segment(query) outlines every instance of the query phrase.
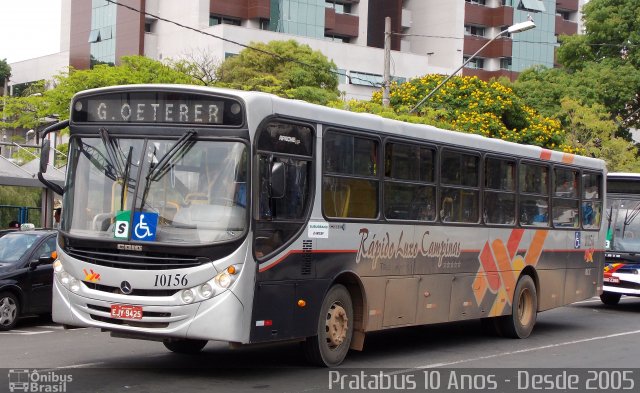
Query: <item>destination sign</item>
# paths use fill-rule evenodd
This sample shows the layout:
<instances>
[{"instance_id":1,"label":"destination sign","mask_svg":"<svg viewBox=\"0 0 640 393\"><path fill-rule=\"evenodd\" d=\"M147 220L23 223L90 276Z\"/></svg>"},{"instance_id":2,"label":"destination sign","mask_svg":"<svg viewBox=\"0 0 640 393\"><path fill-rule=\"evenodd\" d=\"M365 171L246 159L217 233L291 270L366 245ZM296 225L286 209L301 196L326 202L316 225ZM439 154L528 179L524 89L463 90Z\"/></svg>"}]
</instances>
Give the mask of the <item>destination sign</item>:
<instances>
[{"instance_id":1,"label":"destination sign","mask_svg":"<svg viewBox=\"0 0 640 393\"><path fill-rule=\"evenodd\" d=\"M237 126L242 124L242 108L238 102L227 98L219 98L193 94L133 92L129 93L115 93L99 96L91 96L74 102L72 119L77 122L104 123L170 123L212 125L228 125Z\"/></svg>"}]
</instances>

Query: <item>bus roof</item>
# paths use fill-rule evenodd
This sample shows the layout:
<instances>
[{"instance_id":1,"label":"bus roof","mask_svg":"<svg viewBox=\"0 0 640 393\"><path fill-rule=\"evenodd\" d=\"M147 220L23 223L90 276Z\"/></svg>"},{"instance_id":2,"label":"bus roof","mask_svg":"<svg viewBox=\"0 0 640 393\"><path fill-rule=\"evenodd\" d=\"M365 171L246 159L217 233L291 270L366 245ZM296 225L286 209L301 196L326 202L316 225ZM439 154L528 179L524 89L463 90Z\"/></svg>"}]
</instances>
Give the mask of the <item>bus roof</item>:
<instances>
[{"instance_id":1,"label":"bus roof","mask_svg":"<svg viewBox=\"0 0 640 393\"><path fill-rule=\"evenodd\" d=\"M261 117L270 114L288 116L324 124L330 127L355 129L364 131L369 130L387 134L449 144L463 147L480 149L502 155L507 152L515 156L581 166L601 170L607 170L603 160L545 149L538 146L520 144L482 136L437 128L429 125L415 124L384 118L377 115L353 112L326 107L297 100L286 99L267 93L200 86L163 84L147 84L145 85L133 85L113 86L88 90L76 94L73 98L90 94L127 90L182 90L207 94L216 93L236 96L245 102L249 108L259 108ZM248 113L248 120L250 125L255 122Z\"/></svg>"}]
</instances>

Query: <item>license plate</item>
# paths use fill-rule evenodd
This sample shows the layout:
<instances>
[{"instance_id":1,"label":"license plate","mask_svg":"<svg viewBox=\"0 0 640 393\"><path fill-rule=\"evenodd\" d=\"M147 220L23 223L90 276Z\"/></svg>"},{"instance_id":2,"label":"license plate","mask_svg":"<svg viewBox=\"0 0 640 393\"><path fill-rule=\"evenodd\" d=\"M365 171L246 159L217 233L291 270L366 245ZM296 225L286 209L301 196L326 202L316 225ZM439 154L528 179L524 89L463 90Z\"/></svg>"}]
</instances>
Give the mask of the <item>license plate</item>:
<instances>
[{"instance_id":1,"label":"license plate","mask_svg":"<svg viewBox=\"0 0 640 393\"><path fill-rule=\"evenodd\" d=\"M124 305L114 304L116 305L111 305L111 317L115 318L124 319L134 319L138 320L143 318L143 311L142 307L138 306Z\"/></svg>"},{"instance_id":2,"label":"license plate","mask_svg":"<svg viewBox=\"0 0 640 393\"><path fill-rule=\"evenodd\" d=\"M614 284L618 284L620 283L620 279L617 277L613 277L613 276L611 277L606 277L602 280L605 282L606 282Z\"/></svg>"}]
</instances>

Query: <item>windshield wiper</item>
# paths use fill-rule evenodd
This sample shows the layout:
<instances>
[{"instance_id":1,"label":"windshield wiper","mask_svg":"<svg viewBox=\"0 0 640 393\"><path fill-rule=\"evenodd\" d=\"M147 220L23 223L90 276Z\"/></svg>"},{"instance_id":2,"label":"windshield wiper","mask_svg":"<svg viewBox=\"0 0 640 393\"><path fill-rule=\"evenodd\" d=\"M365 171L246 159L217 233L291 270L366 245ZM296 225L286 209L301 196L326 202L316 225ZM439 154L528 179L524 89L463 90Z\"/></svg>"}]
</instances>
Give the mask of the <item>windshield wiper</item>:
<instances>
[{"instance_id":1,"label":"windshield wiper","mask_svg":"<svg viewBox=\"0 0 640 393\"><path fill-rule=\"evenodd\" d=\"M121 211L125 210L124 209L125 201L125 197L127 190L131 187L129 184L129 177L131 165L133 146L130 146L126 161L121 187Z\"/></svg>"},{"instance_id":2,"label":"windshield wiper","mask_svg":"<svg viewBox=\"0 0 640 393\"><path fill-rule=\"evenodd\" d=\"M123 165L124 161L122 152L116 143L113 139L109 134L107 129L101 128L99 131L100 137L104 145L107 156L107 162L112 166L113 166L118 177L118 178L122 178L124 174L124 170Z\"/></svg>"},{"instance_id":3,"label":"windshield wiper","mask_svg":"<svg viewBox=\"0 0 640 393\"><path fill-rule=\"evenodd\" d=\"M178 140L156 165L151 164L151 167L146 177L146 181L143 194L141 206L144 207L149 189L151 183L157 181L163 177L177 162L183 158L196 142L193 138L197 136L197 132L194 130L189 130L182 135Z\"/></svg>"}]
</instances>

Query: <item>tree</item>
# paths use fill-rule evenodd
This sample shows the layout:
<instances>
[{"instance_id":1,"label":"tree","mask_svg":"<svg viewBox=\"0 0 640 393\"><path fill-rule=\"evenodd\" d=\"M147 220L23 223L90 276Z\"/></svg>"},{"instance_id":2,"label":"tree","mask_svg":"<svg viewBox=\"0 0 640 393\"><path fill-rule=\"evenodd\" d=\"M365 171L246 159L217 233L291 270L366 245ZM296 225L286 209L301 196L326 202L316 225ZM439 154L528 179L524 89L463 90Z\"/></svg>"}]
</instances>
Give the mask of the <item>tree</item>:
<instances>
[{"instance_id":1,"label":"tree","mask_svg":"<svg viewBox=\"0 0 640 393\"><path fill-rule=\"evenodd\" d=\"M618 116L627 117L630 103L634 102L640 89L640 71L630 64L615 64L610 61L603 61L599 63L591 63L583 68L570 73L565 69L549 69L542 67L532 68L521 73L516 81L511 85L514 91L530 105L546 116L558 116L561 111L561 100L566 97L572 98L586 105L600 104L610 113L612 119Z\"/></svg>"},{"instance_id":2,"label":"tree","mask_svg":"<svg viewBox=\"0 0 640 393\"><path fill-rule=\"evenodd\" d=\"M640 52L637 47L640 42L640 19L638 15L640 11L638 0L590 0L583 8L583 18L586 31L584 35L562 36L562 45L558 51L558 60L566 67L573 69L581 69L585 64L602 59L615 59L620 63L628 63L637 68L640 67Z\"/></svg>"},{"instance_id":3,"label":"tree","mask_svg":"<svg viewBox=\"0 0 640 393\"><path fill-rule=\"evenodd\" d=\"M5 79L9 79L11 75L11 68L9 64L7 62L6 58L1 60L0 61L0 87L3 87Z\"/></svg>"},{"instance_id":4,"label":"tree","mask_svg":"<svg viewBox=\"0 0 640 393\"><path fill-rule=\"evenodd\" d=\"M303 100L314 103L325 104L339 97L338 84L335 64L327 59L321 52L312 50L308 45L302 45L292 40L287 41L273 41L267 44L263 43L251 43L250 46L257 49L244 49L236 56L226 59L220 66L216 75L220 86L245 90L256 90L275 94L283 97Z\"/></svg>"},{"instance_id":5,"label":"tree","mask_svg":"<svg viewBox=\"0 0 640 393\"><path fill-rule=\"evenodd\" d=\"M355 111L368 111L399 120L433 125L443 128L521 143L536 145L551 149L574 153L582 150L577 146L571 146L564 143L565 134L558 121L541 115L532 108L527 106L511 89L497 82L486 82L474 77L453 77L421 107L417 116L407 113L414 105L444 79L443 75L427 75L402 84L392 83L390 90L390 108L381 108L381 92L374 92L371 102L360 102L352 101L348 103L347 109Z\"/></svg>"},{"instance_id":6,"label":"tree","mask_svg":"<svg viewBox=\"0 0 640 393\"><path fill-rule=\"evenodd\" d=\"M194 51L188 54L182 59L175 61L169 61L169 65L175 70L191 77L196 80L201 84L207 86L213 86L218 82L217 75L218 70L222 62L218 59L210 55L210 53L203 49Z\"/></svg>"},{"instance_id":7,"label":"tree","mask_svg":"<svg viewBox=\"0 0 640 393\"><path fill-rule=\"evenodd\" d=\"M638 16L640 8L637 0L592 0L583 6L583 17L586 31L584 35L560 36L561 45L558 49L557 56L558 60L570 74L582 72L593 82L587 86L592 87L594 83L600 85L596 90L608 92L607 97L600 102L612 113L613 117L621 116L623 128L640 126L640 65L640 20ZM603 68L613 70L602 74ZM633 78L633 83L626 83L629 78ZM585 77L582 81L589 81Z\"/></svg>"},{"instance_id":8,"label":"tree","mask_svg":"<svg viewBox=\"0 0 640 393\"><path fill-rule=\"evenodd\" d=\"M618 127L616 123L610 119L610 115L602 105L596 104L589 106L582 105L578 101L568 98L564 98L561 103L563 122L566 126L567 142L572 145L582 147L586 155L600 158L606 161L609 171L624 172L633 172L640 171L640 162L637 157L638 152L634 144L622 138L616 137L615 133Z\"/></svg>"}]
</instances>

